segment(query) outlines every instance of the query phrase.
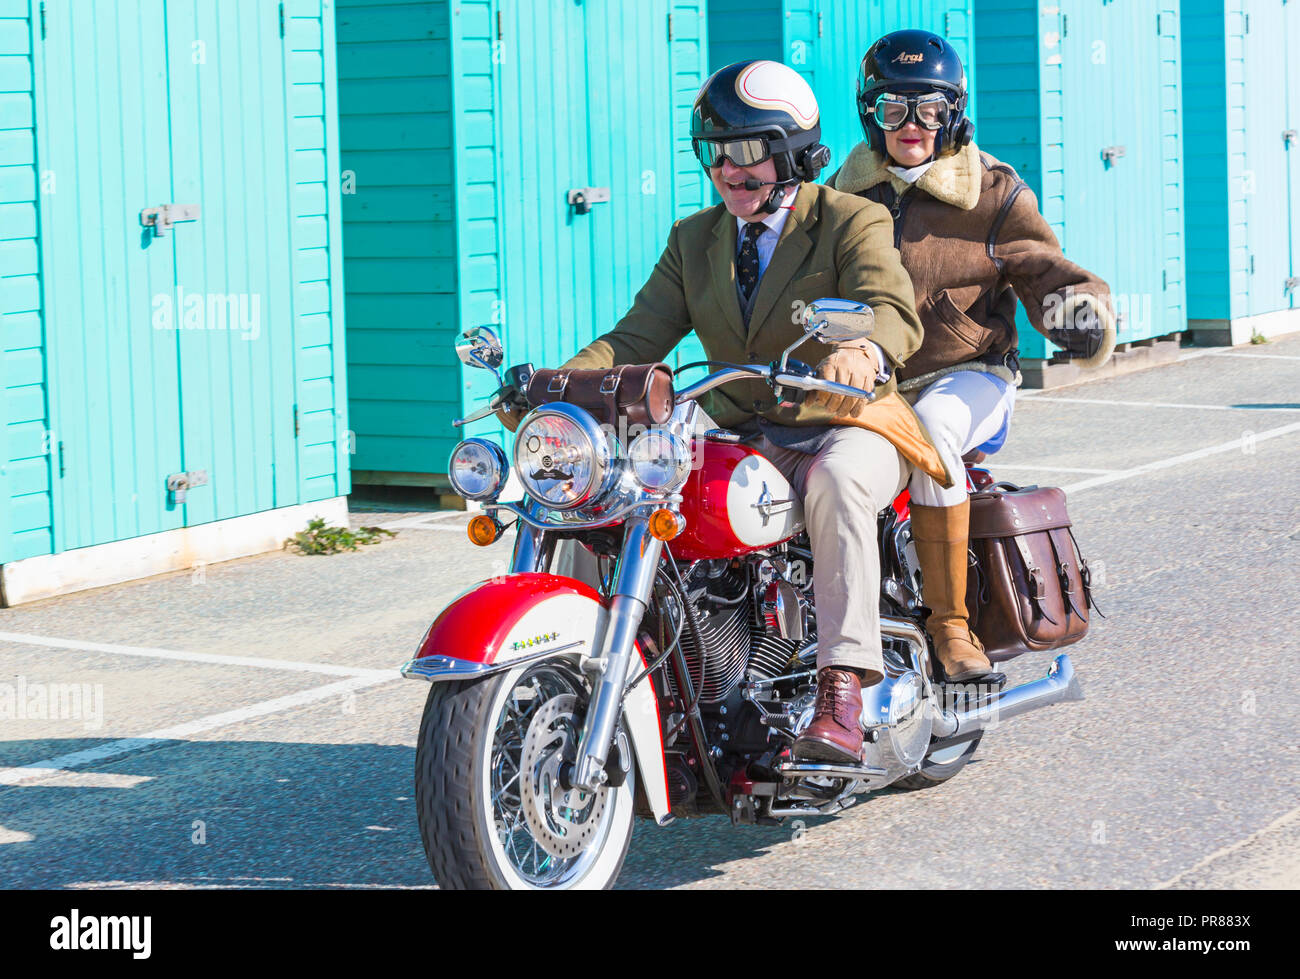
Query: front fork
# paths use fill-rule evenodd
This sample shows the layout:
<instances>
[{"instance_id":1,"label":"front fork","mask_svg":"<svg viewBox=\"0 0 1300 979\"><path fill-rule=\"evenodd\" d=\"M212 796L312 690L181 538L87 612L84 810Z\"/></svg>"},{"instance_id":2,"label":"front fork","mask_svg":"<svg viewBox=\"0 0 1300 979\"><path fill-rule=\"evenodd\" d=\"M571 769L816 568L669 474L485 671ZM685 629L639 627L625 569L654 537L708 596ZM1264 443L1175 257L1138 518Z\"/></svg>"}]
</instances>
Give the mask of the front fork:
<instances>
[{"instance_id":1,"label":"front fork","mask_svg":"<svg viewBox=\"0 0 1300 979\"><path fill-rule=\"evenodd\" d=\"M596 674L593 680L594 690L587 712L572 779L574 786L597 792L607 781L606 764L617 726L638 628L646 612L662 550L662 542L649 534L648 517L637 514L626 520L623 546L617 561L609 605L609 615L600 654L583 665L585 670ZM512 571L540 571L546 551L544 531L521 522Z\"/></svg>"}]
</instances>

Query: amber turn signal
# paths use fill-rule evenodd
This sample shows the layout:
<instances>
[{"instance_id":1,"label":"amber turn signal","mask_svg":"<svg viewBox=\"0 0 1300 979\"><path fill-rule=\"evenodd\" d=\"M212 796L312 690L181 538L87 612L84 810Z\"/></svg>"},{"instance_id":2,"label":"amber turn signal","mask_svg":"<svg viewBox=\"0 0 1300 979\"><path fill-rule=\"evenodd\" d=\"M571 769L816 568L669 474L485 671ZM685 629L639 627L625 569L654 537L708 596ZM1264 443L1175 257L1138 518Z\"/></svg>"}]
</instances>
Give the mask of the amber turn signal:
<instances>
[{"instance_id":1,"label":"amber turn signal","mask_svg":"<svg viewBox=\"0 0 1300 979\"><path fill-rule=\"evenodd\" d=\"M487 546L499 539L504 528L495 518L486 514L478 514L470 520L467 529L468 536L472 543L478 546Z\"/></svg>"},{"instance_id":2,"label":"amber turn signal","mask_svg":"<svg viewBox=\"0 0 1300 979\"><path fill-rule=\"evenodd\" d=\"M668 541L679 535L685 528L685 519L679 514L667 509L661 509L653 512L650 517L648 529L652 537L662 541Z\"/></svg>"}]
</instances>

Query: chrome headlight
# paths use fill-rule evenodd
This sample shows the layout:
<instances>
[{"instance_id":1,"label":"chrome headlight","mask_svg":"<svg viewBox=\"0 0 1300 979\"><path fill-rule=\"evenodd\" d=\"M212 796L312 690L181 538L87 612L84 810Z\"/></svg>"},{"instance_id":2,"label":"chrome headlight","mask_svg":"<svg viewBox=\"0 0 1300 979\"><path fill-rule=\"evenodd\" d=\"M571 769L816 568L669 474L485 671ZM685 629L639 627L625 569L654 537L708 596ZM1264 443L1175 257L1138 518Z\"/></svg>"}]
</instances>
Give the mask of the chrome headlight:
<instances>
[{"instance_id":1,"label":"chrome headlight","mask_svg":"<svg viewBox=\"0 0 1300 979\"><path fill-rule=\"evenodd\" d=\"M529 495L544 506L560 510L569 510L593 503L605 494L615 480L617 472L610 444L594 418L585 410L563 402L555 402L537 409L524 419L516 434L514 456L517 473Z\"/></svg>"},{"instance_id":2,"label":"chrome headlight","mask_svg":"<svg viewBox=\"0 0 1300 979\"><path fill-rule=\"evenodd\" d=\"M459 443L454 449L449 461L448 474L453 490L467 499L479 501L496 498L506 480L508 473L508 464L503 449L493 442L480 438L470 438Z\"/></svg>"},{"instance_id":3,"label":"chrome headlight","mask_svg":"<svg viewBox=\"0 0 1300 979\"><path fill-rule=\"evenodd\" d=\"M650 429L636 437L629 448L628 455L635 477L644 488L652 492L670 492L683 485L689 474L691 462L691 452L684 439L671 432L660 429Z\"/></svg>"}]
</instances>

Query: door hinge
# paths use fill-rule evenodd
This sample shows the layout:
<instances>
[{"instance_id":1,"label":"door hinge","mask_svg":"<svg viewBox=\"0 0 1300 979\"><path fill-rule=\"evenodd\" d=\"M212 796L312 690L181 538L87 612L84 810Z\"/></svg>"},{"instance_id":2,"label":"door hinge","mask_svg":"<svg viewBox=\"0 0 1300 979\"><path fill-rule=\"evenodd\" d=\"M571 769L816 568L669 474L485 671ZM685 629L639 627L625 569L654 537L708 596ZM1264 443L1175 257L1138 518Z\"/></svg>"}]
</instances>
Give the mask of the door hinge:
<instances>
[{"instance_id":1,"label":"door hinge","mask_svg":"<svg viewBox=\"0 0 1300 979\"><path fill-rule=\"evenodd\" d=\"M1249 13L1244 13L1244 29L1243 33L1248 34L1250 33L1250 17Z\"/></svg>"},{"instance_id":2,"label":"door hinge","mask_svg":"<svg viewBox=\"0 0 1300 979\"><path fill-rule=\"evenodd\" d=\"M1157 12L1157 36L1162 36L1161 14Z\"/></svg>"},{"instance_id":3,"label":"door hinge","mask_svg":"<svg viewBox=\"0 0 1300 979\"><path fill-rule=\"evenodd\" d=\"M42 40L45 40L47 36L47 23L46 6L45 2L40 2L39 15L40 35Z\"/></svg>"},{"instance_id":4,"label":"door hinge","mask_svg":"<svg viewBox=\"0 0 1300 979\"><path fill-rule=\"evenodd\" d=\"M283 3L279 3L279 8L278 14L279 22L279 37L284 38L286 33L285 14L285 8Z\"/></svg>"},{"instance_id":5,"label":"door hinge","mask_svg":"<svg viewBox=\"0 0 1300 979\"><path fill-rule=\"evenodd\" d=\"M1062 28L1061 35L1062 39L1068 37L1068 14L1062 14Z\"/></svg>"},{"instance_id":6,"label":"door hinge","mask_svg":"<svg viewBox=\"0 0 1300 979\"><path fill-rule=\"evenodd\" d=\"M944 36L951 36L951 12L945 12L944 17Z\"/></svg>"},{"instance_id":7,"label":"door hinge","mask_svg":"<svg viewBox=\"0 0 1300 979\"><path fill-rule=\"evenodd\" d=\"M673 23L672 14L670 11L667 15L667 39L670 43L674 39L673 30Z\"/></svg>"},{"instance_id":8,"label":"door hinge","mask_svg":"<svg viewBox=\"0 0 1300 979\"><path fill-rule=\"evenodd\" d=\"M503 17L502 12L499 8L496 12L495 20L496 24L496 39L499 41L503 40Z\"/></svg>"},{"instance_id":9,"label":"door hinge","mask_svg":"<svg viewBox=\"0 0 1300 979\"><path fill-rule=\"evenodd\" d=\"M57 445L58 461L58 474L60 478L64 477L66 473L64 444L61 440Z\"/></svg>"},{"instance_id":10,"label":"door hinge","mask_svg":"<svg viewBox=\"0 0 1300 979\"><path fill-rule=\"evenodd\" d=\"M824 15L820 12L818 12L817 19L817 34L818 38L823 37L824 31Z\"/></svg>"},{"instance_id":11,"label":"door hinge","mask_svg":"<svg viewBox=\"0 0 1300 979\"><path fill-rule=\"evenodd\" d=\"M1249 267L1249 274L1254 276L1255 272L1255 257L1252 252L1250 256Z\"/></svg>"},{"instance_id":12,"label":"door hinge","mask_svg":"<svg viewBox=\"0 0 1300 979\"><path fill-rule=\"evenodd\" d=\"M1168 275L1167 270L1162 270L1162 290L1168 290Z\"/></svg>"}]
</instances>

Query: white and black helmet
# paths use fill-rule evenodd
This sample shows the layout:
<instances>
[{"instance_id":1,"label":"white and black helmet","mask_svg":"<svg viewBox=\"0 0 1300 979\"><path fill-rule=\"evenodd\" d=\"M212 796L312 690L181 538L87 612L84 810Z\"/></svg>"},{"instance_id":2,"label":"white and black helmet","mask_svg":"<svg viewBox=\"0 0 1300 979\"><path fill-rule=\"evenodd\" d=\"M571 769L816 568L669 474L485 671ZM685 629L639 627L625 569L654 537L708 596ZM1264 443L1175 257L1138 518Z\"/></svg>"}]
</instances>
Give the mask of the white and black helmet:
<instances>
[{"instance_id":1,"label":"white and black helmet","mask_svg":"<svg viewBox=\"0 0 1300 979\"><path fill-rule=\"evenodd\" d=\"M752 166L771 157L775 163L777 182L783 186L816 179L820 170L829 163L830 150L820 142L819 110L814 93L803 77L790 67L774 61L753 60L734 63L715 72L702 87L694 102L691 131L693 151L707 171L724 156L738 166ZM780 186L773 195L780 196Z\"/></svg>"}]
</instances>

